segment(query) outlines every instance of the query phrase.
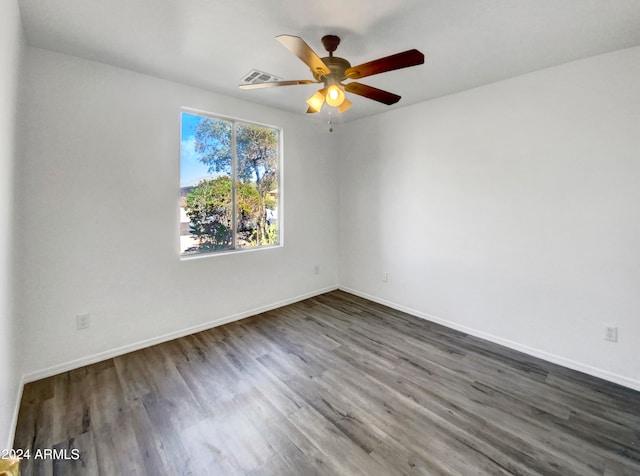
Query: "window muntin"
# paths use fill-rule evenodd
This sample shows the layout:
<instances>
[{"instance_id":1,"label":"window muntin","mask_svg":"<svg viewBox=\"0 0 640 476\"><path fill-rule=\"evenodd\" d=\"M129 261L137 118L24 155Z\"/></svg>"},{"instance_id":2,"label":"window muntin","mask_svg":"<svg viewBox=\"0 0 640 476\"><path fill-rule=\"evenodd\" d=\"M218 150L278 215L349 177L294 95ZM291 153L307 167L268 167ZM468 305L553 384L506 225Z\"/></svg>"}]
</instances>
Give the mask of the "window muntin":
<instances>
[{"instance_id":1,"label":"window muntin","mask_svg":"<svg viewBox=\"0 0 640 476\"><path fill-rule=\"evenodd\" d=\"M182 111L180 178L181 195L180 200L180 254L184 256L278 245L280 241L280 183L281 131L274 127L198 113Z\"/></svg>"}]
</instances>

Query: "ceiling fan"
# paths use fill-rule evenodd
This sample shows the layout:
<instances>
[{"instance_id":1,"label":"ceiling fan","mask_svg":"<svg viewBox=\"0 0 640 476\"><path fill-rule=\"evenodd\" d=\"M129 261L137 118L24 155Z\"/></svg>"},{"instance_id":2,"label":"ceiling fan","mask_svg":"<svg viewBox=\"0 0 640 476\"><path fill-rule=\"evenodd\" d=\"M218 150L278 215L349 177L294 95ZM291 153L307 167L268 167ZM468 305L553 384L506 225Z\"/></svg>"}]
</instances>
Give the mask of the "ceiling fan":
<instances>
[{"instance_id":1,"label":"ceiling fan","mask_svg":"<svg viewBox=\"0 0 640 476\"><path fill-rule=\"evenodd\" d=\"M275 38L305 63L311 70L314 80L290 80L266 82L240 85L240 89L255 89L316 83L323 83L325 86L307 100L308 106L307 113L316 113L320 111L325 102L330 106L337 107L340 113L349 109L352 104L345 96L345 91L358 95L389 105L396 103L400 100L400 96L386 91L353 81L343 84L342 81L357 79L389 71L417 65L424 63L424 54L415 49L406 51L358 65L353 67L346 59L332 55L340 43L340 37L333 35L327 35L322 38L322 43L329 56L321 58L314 52L302 38L289 35L280 35Z\"/></svg>"}]
</instances>

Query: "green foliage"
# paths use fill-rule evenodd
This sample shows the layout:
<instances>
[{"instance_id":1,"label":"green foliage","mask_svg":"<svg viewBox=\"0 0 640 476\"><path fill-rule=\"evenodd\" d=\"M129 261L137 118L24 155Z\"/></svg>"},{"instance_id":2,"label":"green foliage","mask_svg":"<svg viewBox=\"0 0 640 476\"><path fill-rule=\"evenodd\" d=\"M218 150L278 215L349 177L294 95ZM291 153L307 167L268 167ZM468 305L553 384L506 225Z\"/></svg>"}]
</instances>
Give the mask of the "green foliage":
<instances>
[{"instance_id":1,"label":"green foliage","mask_svg":"<svg viewBox=\"0 0 640 476\"><path fill-rule=\"evenodd\" d=\"M266 237L264 245L265 244L277 244L279 239L278 234L278 229L277 225L271 224L266 227L265 232Z\"/></svg>"},{"instance_id":2,"label":"green foliage","mask_svg":"<svg viewBox=\"0 0 640 476\"><path fill-rule=\"evenodd\" d=\"M275 188L277 181L278 157L278 130L238 122L236 130L236 140L238 163L237 175L239 180L246 183L255 182L261 196ZM195 150L199 155L199 160L209 167L209 173L223 173L231 175L232 152L232 123L219 119L203 118L196 129L195 136Z\"/></svg>"},{"instance_id":3,"label":"green foliage","mask_svg":"<svg viewBox=\"0 0 640 476\"><path fill-rule=\"evenodd\" d=\"M231 247L232 235L232 179L227 176L222 176L215 179L202 181L185 196L185 210L191 222L191 233L199 242L199 250L204 251L225 249ZM258 192L253 184L238 182L237 187L238 210L237 225L240 239L249 242L256 232L262 209L262 200Z\"/></svg>"},{"instance_id":4,"label":"green foliage","mask_svg":"<svg viewBox=\"0 0 640 476\"><path fill-rule=\"evenodd\" d=\"M267 193L264 198L264 205L266 209L275 210L277 206L277 202L275 198Z\"/></svg>"},{"instance_id":5,"label":"green foliage","mask_svg":"<svg viewBox=\"0 0 640 476\"><path fill-rule=\"evenodd\" d=\"M264 237L260 240L257 236L257 234L253 235L253 236L249 243L251 247L252 246L276 244L278 244L278 225L272 224L265 227Z\"/></svg>"},{"instance_id":6,"label":"green foliage","mask_svg":"<svg viewBox=\"0 0 640 476\"><path fill-rule=\"evenodd\" d=\"M260 195L252 184L238 182L237 186L238 200L238 231L251 231L255 229L260 217L262 202Z\"/></svg>"},{"instance_id":7,"label":"green foliage","mask_svg":"<svg viewBox=\"0 0 640 476\"><path fill-rule=\"evenodd\" d=\"M251 245L274 244L278 242L277 225L266 225L267 209L276 210L277 202L271 193L278 187L279 138L277 130L244 123L236 123L236 137L238 193L237 213L238 233L238 246ZM187 198L187 213L192 222L192 234L200 241L200 247L224 248L233 247L231 229L231 180L228 176L203 182L195 188L191 204ZM199 155L199 160L208 167L209 173L223 173L230 176L232 172L232 122L218 119L203 118L196 129L195 136L195 150ZM200 198L196 205L196 195ZM228 181L223 185L221 179Z\"/></svg>"},{"instance_id":8,"label":"green foliage","mask_svg":"<svg viewBox=\"0 0 640 476\"><path fill-rule=\"evenodd\" d=\"M223 173L231 176L232 156L232 123L224 120L207 118L202 118L199 123L195 133L195 151L199 156L199 160L204 164L209 166L209 173Z\"/></svg>"},{"instance_id":9,"label":"green foliage","mask_svg":"<svg viewBox=\"0 0 640 476\"><path fill-rule=\"evenodd\" d=\"M191 233L199 242L199 248L203 250L215 250L227 248L231 245L232 237L232 186L231 179L225 175L216 179L202 181L185 196L185 211L191 222Z\"/></svg>"},{"instance_id":10,"label":"green foliage","mask_svg":"<svg viewBox=\"0 0 640 476\"><path fill-rule=\"evenodd\" d=\"M238 178L244 182L255 181L259 193L263 197L276 187L277 179L278 155L278 135L277 130L246 124L239 124L237 130Z\"/></svg>"}]
</instances>

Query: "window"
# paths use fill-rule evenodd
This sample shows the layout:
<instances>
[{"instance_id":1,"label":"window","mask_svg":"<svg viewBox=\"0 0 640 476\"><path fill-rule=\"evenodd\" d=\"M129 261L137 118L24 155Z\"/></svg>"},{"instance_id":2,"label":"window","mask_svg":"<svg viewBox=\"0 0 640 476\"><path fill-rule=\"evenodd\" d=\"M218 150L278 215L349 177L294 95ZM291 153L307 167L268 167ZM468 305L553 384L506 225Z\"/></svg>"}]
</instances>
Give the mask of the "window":
<instances>
[{"instance_id":1,"label":"window","mask_svg":"<svg viewBox=\"0 0 640 476\"><path fill-rule=\"evenodd\" d=\"M180 188L180 248L181 256L278 245L280 241L280 183L281 131L277 128L236 120L182 111L181 131Z\"/></svg>"}]
</instances>

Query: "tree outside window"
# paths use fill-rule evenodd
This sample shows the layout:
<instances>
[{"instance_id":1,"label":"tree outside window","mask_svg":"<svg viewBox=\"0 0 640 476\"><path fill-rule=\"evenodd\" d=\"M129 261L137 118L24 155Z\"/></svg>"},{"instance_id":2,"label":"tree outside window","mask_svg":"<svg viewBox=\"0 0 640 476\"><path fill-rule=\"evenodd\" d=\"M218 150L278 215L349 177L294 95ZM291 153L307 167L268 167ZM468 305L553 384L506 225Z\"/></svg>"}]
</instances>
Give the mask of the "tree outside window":
<instances>
[{"instance_id":1,"label":"tree outside window","mask_svg":"<svg viewBox=\"0 0 640 476\"><path fill-rule=\"evenodd\" d=\"M181 255L185 255L268 246L279 244L279 197L280 131L275 128L238 121L182 112L181 154Z\"/></svg>"}]
</instances>

